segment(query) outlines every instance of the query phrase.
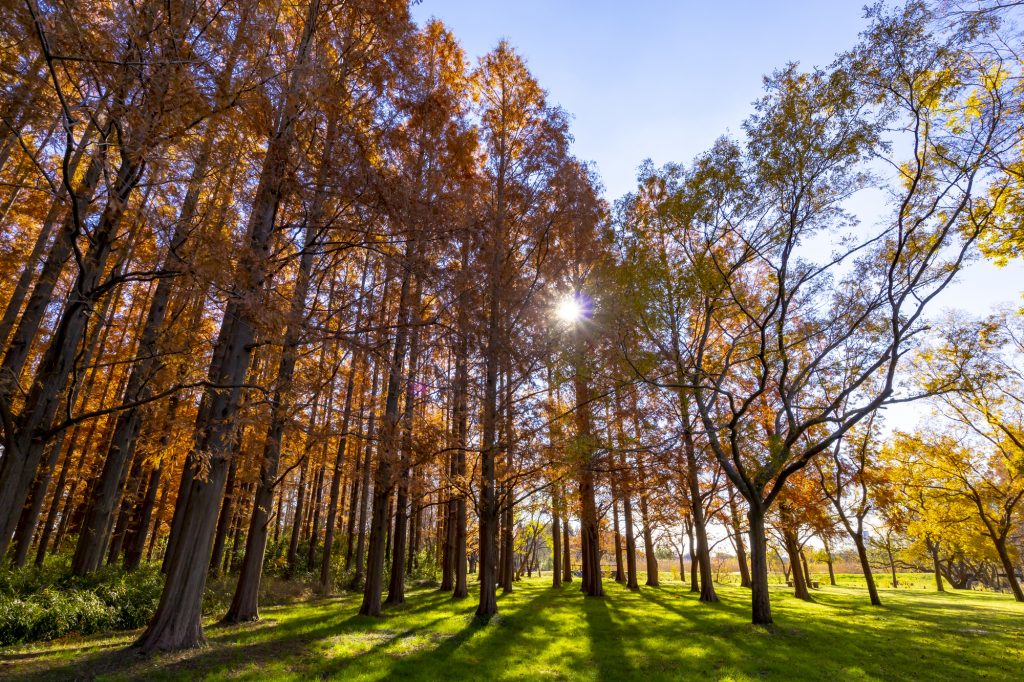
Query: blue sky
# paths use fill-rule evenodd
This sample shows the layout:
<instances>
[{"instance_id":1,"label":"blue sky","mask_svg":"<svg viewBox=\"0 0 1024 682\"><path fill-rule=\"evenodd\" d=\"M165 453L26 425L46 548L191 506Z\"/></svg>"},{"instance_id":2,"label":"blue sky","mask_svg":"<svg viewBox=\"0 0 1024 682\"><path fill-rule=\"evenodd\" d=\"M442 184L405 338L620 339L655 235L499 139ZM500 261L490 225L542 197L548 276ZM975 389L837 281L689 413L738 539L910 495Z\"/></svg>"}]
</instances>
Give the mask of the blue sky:
<instances>
[{"instance_id":1,"label":"blue sky","mask_svg":"<svg viewBox=\"0 0 1024 682\"><path fill-rule=\"evenodd\" d=\"M638 0L633 2L538 0L425 0L413 9L419 22L435 15L451 27L472 60L491 50L503 37L516 47L549 95L549 100L562 106L573 116L574 154L596 163L611 200L632 189L637 167L647 157L658 163L690 160L724 133L737 130L761 91L762 76L792 60L808 66L829 64L837 51L853 44L861 27L863 0L734 0L673 2Z\"/></svg>"},{"instance_id":2,"label":"blue sky","mask_svg":"<svg viewBox=\"0 0 1024 682\"><path fill-rule=\"evenodd\" d=\"M415 18L421 22L433 16L450 26L473 62L505 38L523 55L550 99L572 114L573 151L579 158L595 162L610 202L633 189L637 166L648 157L656 163L688 162L722 134L738 131L762 91L762 76L794 60L806 68L829 65L836 53L852 46L864 25L862 0L681 0L676 2L644 0L630 2L559 0L424 0L413 8ZM980 262L967 269L956 284L944 293L939 305L982 315L999 303L1020 304L1024 267L1021 263L1001 269Z\"/></svg>"}]
</instances>

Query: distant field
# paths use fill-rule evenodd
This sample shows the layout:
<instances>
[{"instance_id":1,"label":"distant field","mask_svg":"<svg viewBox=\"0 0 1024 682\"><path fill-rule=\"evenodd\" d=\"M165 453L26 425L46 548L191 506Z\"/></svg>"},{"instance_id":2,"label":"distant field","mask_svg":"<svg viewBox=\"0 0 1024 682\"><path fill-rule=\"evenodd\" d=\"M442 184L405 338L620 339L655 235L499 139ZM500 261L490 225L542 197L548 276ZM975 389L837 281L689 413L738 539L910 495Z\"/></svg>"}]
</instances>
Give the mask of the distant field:
<instances>
[{"instance_id":1,"label":"distant field","mask_svg":"<svg viewBox=\"0 0 1024 682\"><path fill-rule=\"evenodd\" d=\"M484 626L473 621L475 599L457 602L434 590L412 590L406 604L377 619L355 616L359 598L352 595L307 604L265 609L263 622L245 626L208 628L209 647L200 650L142 660L125 648L136 634L75 638L12 649L0 654L0 679L198 679L282 680L289 679L402 680L491 679L524 680L880 680L1019 680L1024 666L1024 607L1006 596L987 593L881 589L883 608L869 607L864 589L848 586L815 590L813 604L794 599L784 587L772 590L776 627L769 631L748 624L748 591L738 587L719 585L721 604L703 605L678 581L632 593L615 584L608 585L606 599L583 598L576 583L557 590L550 588L546 578L518 583L513 594L499 598L500 616Z\"/></svg>"},{"instance_id":2,"label":"distant field","mask_svg":"<svg viewBox=\"0 0 1024 682\"><path fill-rule=\"evenodd\" d=\"M926 590L935 591L935 581L933 573L897 573L899 589ZM866 582L864 576L859 573L837 573L836 578L839 587L857 587L866 589ZM891 573L874 573L876 587L881 588L892 588ZM827 572L812 571L811 577L823 587L828 585L829 578ZM723 573L718 577L721 583L738 585L740 580L738 574L727 574ZM785 584L784 573L772 573L769 578L769 582L781 585ZM944 580L944 585L947 590L954 589Z\"/></svg>"}]
</instances>

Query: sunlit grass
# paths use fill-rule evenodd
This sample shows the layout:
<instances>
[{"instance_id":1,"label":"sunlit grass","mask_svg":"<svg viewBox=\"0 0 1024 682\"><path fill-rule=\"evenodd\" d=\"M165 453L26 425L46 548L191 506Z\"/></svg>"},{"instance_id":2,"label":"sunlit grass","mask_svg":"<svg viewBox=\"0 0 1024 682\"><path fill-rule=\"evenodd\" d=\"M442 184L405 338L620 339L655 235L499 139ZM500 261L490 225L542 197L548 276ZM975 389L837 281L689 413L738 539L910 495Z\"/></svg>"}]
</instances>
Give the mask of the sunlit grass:
<instances>
[{"instance_id":1,"label":"sunlit grass","mask_svg":"<svg viewBox=\"0 0 1024 682\"><path fill-rule=\"evenodd\" d=\"M61 679L95 675L102 679L327 679L364 680L521 679L589 680L768 679L916 680L1019 679L1024 659L1024 607L999 594L882 589L883 608L868 606L864 589L853 587L816 589L813 603L798 602L783 587L772 591L777 626L769 632L748 624L748 591L738 587L719 585L721 604L703 605L679 582L634 593L608 583L606 599L583 598L575 584L552 590L545 578L517 584L513 594L498 598L501 614L486 625L473 620L474 599L457 602L434 590L413 590L404 606L388 610L381 620L355 616L358 599L353 595L307 604L265 609L260 623L231 627L209 627L206 649L145 659L124 650L134 635L100 636L21 647L3 654L0 677Z\"/></svg>"}]
</instances>

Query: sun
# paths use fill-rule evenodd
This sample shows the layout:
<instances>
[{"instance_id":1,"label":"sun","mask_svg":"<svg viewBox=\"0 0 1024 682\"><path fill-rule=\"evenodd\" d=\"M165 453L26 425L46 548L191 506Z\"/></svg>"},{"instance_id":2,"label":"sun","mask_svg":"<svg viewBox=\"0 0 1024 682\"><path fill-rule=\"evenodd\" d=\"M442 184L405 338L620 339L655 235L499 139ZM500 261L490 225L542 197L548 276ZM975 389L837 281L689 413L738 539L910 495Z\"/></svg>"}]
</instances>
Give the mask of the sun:
<instances>
[{"instance_id":1,"label":"sun","mask_svg":"<svg viewBox=\"0 0 1024 682\"><path fill-rule=\"evenodd\" d=\"M557 305L555 309L555 315L564 322L569 323L573 323L579 321L583 316L583 306L575 297L569 296L561 300Z\"/></svg>"}]
</instances>

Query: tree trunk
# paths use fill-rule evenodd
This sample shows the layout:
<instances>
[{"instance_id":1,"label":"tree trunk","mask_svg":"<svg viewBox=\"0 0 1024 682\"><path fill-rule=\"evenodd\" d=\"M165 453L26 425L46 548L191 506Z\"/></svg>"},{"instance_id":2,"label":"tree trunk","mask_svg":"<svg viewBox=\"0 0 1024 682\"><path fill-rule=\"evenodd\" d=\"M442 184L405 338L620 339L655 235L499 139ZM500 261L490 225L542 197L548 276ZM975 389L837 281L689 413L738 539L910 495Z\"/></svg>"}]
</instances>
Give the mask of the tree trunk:
<instances>
[{"instance_id":1,"label":"tree trunk","mask_svg":"<svg viewBox=\"0 0 1024 682\"><path fill-rule=\"evenodd\" d=\"M370 494L371 457L375 436L376 408L376 397L378 389L380 363L375 360L372 376L370 397L368 403L370 414L368 420L366 434L366 443L363 460L362 479L361 488L363 492L361 496L358 523L358 540L356 550L356 570L353 577L352 586L357 587L362 585L364 576L366 527Z\"/></svg>"},{"instance_id":2,"label":"tree trunk","mask_svg":"<svg viewBox=\"0 0 1024 682\"><path fill-rule=\"evenodd\" d=\"M457 476L454 453L449 453L446 458L445 466L448 476L448 484L446 490L447 498L443 510L441 538L443 538L442 553L442 577L439 589L444 592L451 592L454 587L454 559L456 530L455 525L455 518L457 511L457 497L451 483Z\"/></svg>"},{"instance_id":3,"label":"tree trunk","mask_svg":"<svg viewBox=\"0 0 1024 682\"><path fill-rule=\"evenodd\" d=\"M1009 554L1005 537L1001 537L994 541L999 558L1015 601L1020 602L1024 602L1024 591L1021 587L1020 582L1017 578L1014 565Z\"/></svg>"},{"instance_id":4,"label":"tree trunk","mask_svg":"<svg viewBox=\"0 0 1024 682\"><path fill-rule=\"evenodd\" d=\"M311 515L307 548L306 565L307 570L311 571L315 565L315 555L319 540L321 514L323 498L323 485L326 469L326 455L329 440L325 439L321 454L320 461L317 468L317 474L311 501ZM330 424L332 415L332 395L328 396L328 408L325 415L325 424Z\"/></svg>"},{"instance_id":5,"label":"tree trunk","mask_svg":"<svg viewBox=\"0 0 1024 682\"><path fill-rule=\"evenodd\" d=\"M220 575L224 547L227 539L234 513L235 483L237 472L237 463L239 454L236 450L235 456L231 460L228 472L224 496L218 518L218 522L209 567L214 578Z\"/></svg>"},{"instance_id":6,"label":"tree trunk","mask_svg":"<svg viewBox=\"0 0 1024 682\"><path fill-rule=\"evenodd\" d=\"M477 617L485 620L498 613L495 593L496 585L496 528L498 520L498 510L495 487L495 475L497 400L499 305L499 283L502 258L500 251L504 246L494 245L495 258L490 275L490 306L488 324L488 337L485 355L485 372L480 464L481 470L479 549L480 571L479 603L476 612Z\"/></svg>"},{"instance_id":7,"label":"tree trunk","mask_svg":"<svg viewBox=\"0 0 1024 682\"><path fill-rule=\"evenodd\" d=\"M926 536L925 541L930 555L931 555L933 566L933 573L936 585L937 592L944 592L944 587L942 579L941 566L939 555L939 543ZM830 572L831 570L831 562L830 564Z\"/></svg>"},{"instance_id":8,"label":"tree trunk","mask_svg":"<svg viewBox=\"0 0 1024 682\"><path fill-rule=\"evenodd\" d=\"M626 579L623 561L623 555L622 538L620 533L618 500L613 488L613 515L614 537L615 565L615 581L619 583L625 583Z\"/></svg>"},{"instance_id":9,"label":"tree trunk","mask_svg":"<svg viewBox=\"0 0 1024 682\"><path fill-rule=\"evenodd\" d=\"M499 582L502 589L502 594L510 594L513 590L513 581L515 577L514 556L514 539L513 490L510 483L503 486L504 502L501 506L503 515L501 534L501 566Z\"/></svg>"},{"instance_id":10,"label":"tree trunk","mask_svg":"<svg viewBox=\"0 0 1024 682\"><path fill-rule=\"evenodd\" d=\"M879 596L870 565L862 534L854 532L853 537L864 577L867 585L871 605L881 606L881 602Z\"/></svg>"},{"instance_id":11,"label":"tree trunk","mask_svg":"<svg viewBox=\"0 0 1024 682\"><path fill-rule=\"evenodd\" d=\"M560 504L559 504L557 492L553 492L551 505L552 511L552 587L561 587L562 582L561 569L562 547L561 530L559 514Z\"/></svg>"},{"instance_id":12,"label":"tree trunk","mask_svg":"<svg viewBox=\"0 0 1024 682\"><path fill-rule=\"evenodd\" d=\"M342 490L343 467L348 443L348 434L351 418L355 378L359 364L359 355L355 354L352 359L352 364L346 386L341 426L341 433L337 448L331 484L326 524L323 556L321 561L320 580L321 587L325 590L330 589L331 569L331 563L335 538L339 500ZM356 328L359 328L358 315Z\"/></svg>"},{"instance_id":13,"label":"tree trunk","mask_svg":"<svg viewBox=\"0 0 1024 682\"><path fill-rule=\"evenodd\" d=\"M466 450L468 443L469 387L468 366L469 344L469 304L460 296L457 314L458 327L455 376L455 394L454 417L456 433L455 469L460 488L457 493L454 522L455 528L455 539L453 563L455 583L453 591L453 599L460 599L468 597L467 552L468 521L467 516L467 499L465 491L467 473ZM468 275L468 268L470 253L470 240L468 236L463 238L461 246L461 266L463 294L468 283L465 279Z\"/></svg>"},{"instance_id":14,"label":"tree trunk","mask_svg":"<svg viewBox=\"0 0 1024 682\"><path fill-rule=\"evenodd\" d=\"M811 574L806 556L806 554L801 546L799 553L804 570L805 582L809 590L812 585L812 579Z\"/></svg>"},{"instance_id":15,"label":"tree trunk","mask_svg":"<svg viewBox=\"0 0 1024 682\"><path fill-rule=\"evenodd\" d=\"M638 471L640 479L641 491L640 497L641 519L643 526L643 538L645 550L646 578L645 585L653 587L659 587L658 564L652 534L653 529L649 514L646 490L646 479L645 470L642 462L638 460Z\"/></svg>"},{"instance_id":16,"label":"tree trunk","mask_svg":"<svg viewBox=\"0 0 1024 682\"><path fill-rule=\"evenodd\" d=\"M132 521L126 541L123 569L130 572L135 570L139 567L145 548L147 533L155 504L157 491L160 483L163 467L162 459L150 472L145 489L145 494L132 515Z\"/></svg>"},{"instance_id":17,"label":"tree trunk","mask_svg":"<svg viewBox=\"0 0 1024 682\"><path fill-rule=\"evenodd\" d=\"M394 540L388 593L386 604L393 605L405 603L405 563L407 548L406 543L408 530L409 480L413 456L412 441L415 400L415 384L417 377L419 354L420 288L420 281L417 277L415 288L410 304L412 317L417 322L417 326L411 333L408 368L405 391L405 401L402 419L404 423L404 435L401 447L402 453L398 461L399 469L398 474L399 480L395 511Z\"/></svg>"},{"instance_id":18,"label":"tree trunk","mask_svg":"<svg viewBox=\"0 0 1024 682\"><path fill-rule=\"evenodd\" d=\"M739 565L741 581L741 587L751 588L751 580L747 562L746 551L741 530L740 518L735 499L735 493L731 481L726 477L727 490L731 524L736 546L737 559Z\"/></svg>"},{"instance_id":19,"label":"tree trunk","mask_svg":"<svg viewBox=\"0 0 1024 682\"><path fill-rule=\"evenodd\" d=\"M399 404L413 310L412 267L419 239L414 238L407 241L397 314L397 326L388 377L384 411L381 427L381 440L374 480L373 502L368 545L366 578L362 603L359 610L360 615L381 616L381 595L383 584L383 571L386 558L386 537L389 531L388 507L395 484L395 471L401 472L402 465L398 430L399 424ZM404 525L405 509L398 512Z\"/></svg>"},{"instance_id":20,"label":"tree trunk","mask_svg":"<svg viewBox=\"0 0 1024 682\"><path fill-rule=\"evenodd\" d=\"M801 564L800 552L795 532L790 526L784 526L782 532L785 543L787 553L789 557L795 596L800 599L810 602L810 597L807 586L803 567Z\"/></svg>"},{"instance_id":21,"label":"tree trunk","mask_svg":"<svg viewBox=\"0 0 1024 682\"><path fill-rule=\"evenodd\" d=\"M564 516L562 525L563 527L563 550L562 583L571 583L573 579L571 561L571 529L568 520L568 513L563 511Z\"/></svg>"},{"instance_id":22,"label":"tree trunk","mask_svg":"<svg viewBox=\"0 0 1024 682\"><path fill-rule=\"evenodd\" d=\"M363 436L363 426L362 419L358 419L357 432L353 447L356 456L353 465L353 477L347 510L345 569L346 574L351 568L354 551L354 538L356 531L356 522L360 505L360 494L361 472L365 467L362 460L360 444ZM361 416L364 408L362 399L358 411Z\"/></svg>"},{"instance_id":23,"label":"tree trunk","mask_svg":"<svg viewBox=\"0 0 1024 682\"><path fill-rule=\"evenodd\" d=\"M895 566L891 543L891 540L887 535L886 540L886 548L889 561L892 580L892 588L898 588L899 584Z\"/></svg>"},{"instance_id":24,"label":"tree trunk","mask_svg":"<svg viewBox=\"0 0 1024 682\"><path fill-rule=\"evenodd\" d=\"M23 509L15 533L15 547L12 565L19 568L26 564L38 520L41 514L46 494L52 474L67 439L67 431L63 431L57 441L51 446L49 455L44 465L37 473L29 494L28 503ZM60 488L54 492L54 496L59 496Z\"/></svg>"},{"instance_id":25,"label":"tree trunk","mask_svg":"<svg viewBox=\"0 0 1024 682\"><path fill-rule=\"evenodd\" d=\"M60 505L61 497L65 487L68 472L75 449L78 432L77 428L72 431L70 442L65 452L56 484L52 495L49 509L39 538L34 565L39 566L43 565L49 542L56 520Z\"/></svg>"},{"instance_id":26,"label":"tree trunk","mask_svg":"<svg viewBox=\"0 0 1024 682\"><path fill-rule=\"evenodd\" d=\"M581 506L580 516L583 578L583 592L589 596L599 597L604 596L600 566L599 528L595 496L595 472L596 456L591 425L591 396L588 370L582 357L577 357L574 366L573 381L576 405L575 413L575 424L581 450L578 472L579 491ZM581 349L577 349L577 356L581 355Z\"/></svg>"},{"instance_id":27,"label":"tree trunk","mask_svg":"<svg viewBox=\"0 0 1024 682\"><path fill-rule=\"evenodd\" d=\"M110 545L107 555L107 566L115 563L122 550L131 514L139 496L140 489L143 483L142 472L143 474L142 457L136 456L132 463L124 496L120 501L120 508L110 540Z\"/></svg>"},{"instance_id":28,"label":"tree trunk","mask_svg":"<svg viewBox=\"0 0 1024 682\"><path fill-rule=\"evenodd\" d=\"M769 625L773 623L771 612L768 579L767 547L763 512L751 501L748 513L749 532L750 538L752 597L752 623L756 625Z\"/></svg>"},{"instance_id":29,"label":"tree trunk","mask_svg":"<svg viewBox=\"0 0 1024 682\"><path fill-rule=\"evenodd\" d=\"M232 602L223 620L231 623L258 620L258 595L268 535L269 520L278 473L282 441L285 427L290 416L286 404L286 399L292 388L298 346L302 329L303 314L309 286L309 275L312 265L315 236L318 225L311 221L306 228L303 251L300 257L297 279L290 306L289 316L273 394L271 400L271 416L264 441L263 456L261 460L259 484L256 491L246 539L245 553ZM294 559L294 550L289 557Z\"/></svg>"},{"instance_id":30,"label":"tree trunk","mask_svg":"<svg viewBox=\"0 0 1024 682\"><path fill-rule=\"evenodd\" d=\"M695 593L700 593L699 578L699 563L696 552L696 546L694 538L692 518L688 516L685 519L685 525L688 538L688 545L690 560L690 592Z\"/></svg>"},{"instance_id":31,"label":"tree trunk","mask_svg":"<svg viewBox=\"0 0 1024 682\"><path fill-rule=\"evenodd\" d=\"M628 589L635 590L639 589L636 560L637 551L633 523L633 516L630 486L626 483L622 485L621 494L623 505L626 542L625 550L626 562L626 582ZM623 468L627 467L624 454L620 451L620 462Z\"/></svg>"},{"instance_id":32,"label":"tree trunk","mask_svg":"<svg viewBox=\"0 0 1024 682\"><path fill-rule=\"evenodd\" d=\"M697 557L700 579L700 601L709 603L719 601L714 588L705 515L700 487L698 462L694 440L688 401L682 393L681 406L683 413L683 428L687 483L689 492L692 524L695 533Z\"/></svg>"}]
</instances>

